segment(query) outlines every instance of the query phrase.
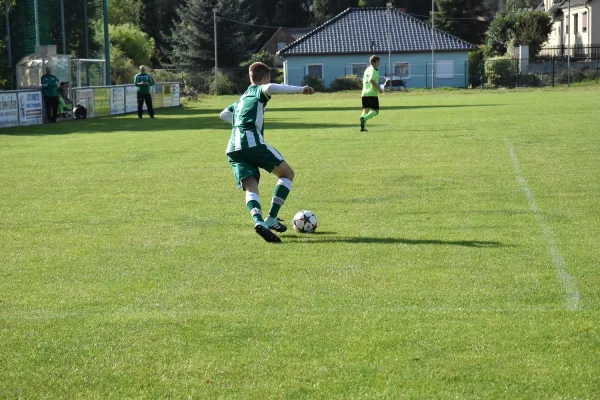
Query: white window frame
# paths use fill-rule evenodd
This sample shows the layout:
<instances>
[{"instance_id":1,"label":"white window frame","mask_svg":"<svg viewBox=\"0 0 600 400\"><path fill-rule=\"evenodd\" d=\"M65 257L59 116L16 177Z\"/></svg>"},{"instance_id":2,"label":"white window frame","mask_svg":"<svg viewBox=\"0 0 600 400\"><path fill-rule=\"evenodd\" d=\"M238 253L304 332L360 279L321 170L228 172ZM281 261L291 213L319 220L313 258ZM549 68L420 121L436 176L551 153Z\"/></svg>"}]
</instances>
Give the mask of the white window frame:
<instances>
[{"instance_id":1,"label":"white window frame","mask_svg":"<svg viewBox=\"0 0 600 400\"><path fill-rule=\"evenodd\" d=\"M452 60L436 60L435 63L435 78L438 79L454 79L455 77L455 62ZM452 68L452 72L451 74L447 73L440 73L440 69L439 66L442 65L450 65Z\"/></svg>"},{"instance_id":2,"label":"white window frame","mask_svg":"<svg viewBox=\"0 0 600 400\"><path fill-rule=\"evenodd\" d=\"M352 63L351 65L352 71L350 72L354 75L356 75L360 78L362 78L364 74L364 72L368 67L369 66L368 63L364 63L364 62L362 63ZM354 66L363 66L365 67L362 73L360 74L354 74Z\"/></svg>"},{"instance_id":3,"label":"white window frame","mask_svg":"<svg viewBox=\"0 0 600 400\"><path fill-rule=\"evenodd\" d=\"M321 75L319 78L323 80L324 80L324 74L325 76L324 69L324 64L322 63L310 63L312 64L307 64L307 67L306 74L309 75L309 71L311 66L320 66L321 68Z\"/></svg>"},{"instance_id":4,"label":"white window frame","mask_svg":"<svg viewBox=\"0 0 600 400\"><path fill-rule=\"evenodd\" d=\"M396 66L402 64L407 64L408 69L408 73L405 77L404 75L400 76L399 77L404 80L405 79L410 79L411 77L411 65L409 61L396 61L392 63L393 68L393 72L392 70L390 76L399 76L397 75L396 74Z\"/></svg>"}]
</instances>

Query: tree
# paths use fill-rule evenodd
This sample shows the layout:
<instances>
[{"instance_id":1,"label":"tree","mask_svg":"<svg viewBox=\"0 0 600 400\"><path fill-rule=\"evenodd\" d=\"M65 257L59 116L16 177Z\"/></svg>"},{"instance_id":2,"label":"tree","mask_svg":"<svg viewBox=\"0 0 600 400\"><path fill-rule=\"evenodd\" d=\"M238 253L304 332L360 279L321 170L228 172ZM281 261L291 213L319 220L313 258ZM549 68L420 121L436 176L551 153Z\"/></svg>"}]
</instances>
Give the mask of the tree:
<instances>
[{"instance_id":1,"label":"tree","mask_svg":"<svg viewBox=\"0 0 600 400\"><path fill-rule=\"evenodd\" d=\"M540 4L540 0L505 0L505 6L504 6L506 11L515 11L521 9L534 9Z\"/></svg>"},{"instance_id":2,"label":"tree","mask_svg":"<svg viewBox=\"0 0 600 400\"><path fill-rule=\"evenodd\" d=\"M169 62L170 46L172 33L175 26L179 20L177 10L186 4L187 0L141 0L140 15L140 23L142 30L155 40L157 51L156 55L153 59L153 64L158 65ZM207 7L211 8L211 2L206 1Z\"/></svg>"},{"instance_id":3,"label":"tree","mask_svg":"<svg viewBox=\"0 0 600 400\"><path fill-rule=\"evenodd\" d=\"M239 63L249 58L258 45L257 41L259 33L252 25L255 21L251 13L251 0L223 0L216 3L210 0L188 0L186 4L178 10L180 21L176 26L171 39L172 51L170 55L173 64L188 71L200 71L214 66L214 49L213 16L212 7L215 6L219 17L217 25L218 47L218 59L220 67L237 67Z\"/></svg>"},{"instance_id":4,"label":"tree","mask_svg":"<svg viewBox=\"0 0 600 400\"><path fill-rule=\"evenodd\" d=\"M109 5L109 23L113 25L120 25L129 23L139 27L141 21L140 16L142 4L142 0L110 0Z\"/></svg>"},{"instance_id":5,"label":"tree","mask_svg":"<svg viewBox=\"0 0 600 400\"><path fill-rule=\"evenodd\" d=\"M443 30L469 42L477 44L482 42L488 23L478 19L488 14L483 5L483 0L436 0L437 11L435 13L435 25L442 28Z\"/></svg>"},{"instance_id":6,"label":"tree","mask_svg":"<svg viewBox=\"0 0 600 400\"><path fill-rule=\"evenodd\" d=\"M314 0L313 6L314 16L315 20L317 24L321 24L327 21L348 8L353 7L358 7L359 3L359 0Z\"/></svg>"},{"instance_id":7,"label":"tree","mask_svg":"<svg viewBox=\"0 0 600 400\"><path fill-rule=\"evenodd\" d=\"M295 27L301 27L310 25L312 17L309 4L305 1L291 0L278 0L276 3L276 10L270 23L278 26Z\"/></svg>"},{"instance_id":8,"label":"tree","mask_svg":"<svg viewBox=\"0 0 600 400\"><path fill-rule=\"evenodd\" d=\"M134 65L148 65L155 50L155 43L153 38L149 38L147 34L143 32L137 27L130 23L120 25L109 25L109 36L111 45L118 48L128 59L131 59Z\"/></svg>"},{"instance_id":9,"label":"tree","mask_svg":"<svg viewBox=\"0 0 600 400\"><path fill-rule=\"evenodd\" d=\"M542 44L546 42L552 30L552 18L544 11L539 11L527 9L519 9L521 10L511 11L504 15L498 15L492 22L487 32L485 52L487 57L501 56L506 54L512 47L527 43L530 47L530 55L533 56L537 55L541 49Z\"/></svg>"}]
</instances>

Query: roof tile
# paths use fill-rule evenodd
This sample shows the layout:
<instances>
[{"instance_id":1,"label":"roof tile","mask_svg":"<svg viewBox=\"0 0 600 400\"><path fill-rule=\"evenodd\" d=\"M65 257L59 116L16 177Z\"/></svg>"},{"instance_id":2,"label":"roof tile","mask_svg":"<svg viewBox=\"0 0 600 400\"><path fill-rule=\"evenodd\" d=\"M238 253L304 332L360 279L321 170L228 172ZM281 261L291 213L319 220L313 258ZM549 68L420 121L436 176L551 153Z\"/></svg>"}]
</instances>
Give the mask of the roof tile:
<instances>
[{"instance_id":1,"label":"roof tile","mask_svg":"<svg viewBox=\"0 0 600 400\"><path fill-rule=\"evenodd\" d=\"M324 24L315 29L300 39L276 53L283 56L294 55L367 53L388 51L388 41L387 30L389 17L390 37L390 50L395 53L428 51L432 50L432 32L431 25L395 9L390 11L386 8L349 8ZM475 49L474 45L435 27L433 42L436 51L467 50Z\"/></svg>"}]
</instances>

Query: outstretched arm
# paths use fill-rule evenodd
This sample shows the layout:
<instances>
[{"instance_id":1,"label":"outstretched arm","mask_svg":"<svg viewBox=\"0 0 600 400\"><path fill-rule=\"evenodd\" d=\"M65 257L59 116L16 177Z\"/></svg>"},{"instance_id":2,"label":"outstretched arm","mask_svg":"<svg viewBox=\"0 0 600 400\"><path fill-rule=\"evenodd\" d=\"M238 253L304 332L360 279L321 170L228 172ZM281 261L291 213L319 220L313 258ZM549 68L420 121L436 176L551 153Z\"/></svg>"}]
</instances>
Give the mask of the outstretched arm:
<instances>
[{"instance_id":1,"label":"outstretched arm","mask_svg":"<svg viewBox=\"0 0 600 400\"><path fill-rule=\"evenodd\" d=\"M309 86L296 86L270 83L263 86L262 90L265 95L269 97L273 94L309 94L309 95L314 93L314 89Z\"/></svg>"},{"instance_id":2,"label":"outstretched arm","mask_svg":"<svg viewBox=\"0 0 600 400\"><path fill-rule=\"evenodd\" d=\"M231 124L233 123L233 117L234 103L223 110L220 114L220 118L225 121Z\"/></svg>"}]
</instances>

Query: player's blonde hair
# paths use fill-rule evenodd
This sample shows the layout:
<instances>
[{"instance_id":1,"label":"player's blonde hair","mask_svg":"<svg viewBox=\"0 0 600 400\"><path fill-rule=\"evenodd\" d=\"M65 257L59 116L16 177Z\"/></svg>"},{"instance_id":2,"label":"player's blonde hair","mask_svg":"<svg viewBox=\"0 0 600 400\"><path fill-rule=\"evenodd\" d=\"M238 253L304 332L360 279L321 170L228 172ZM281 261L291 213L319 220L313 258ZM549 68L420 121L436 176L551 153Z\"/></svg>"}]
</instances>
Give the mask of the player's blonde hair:
<instances>
[{"instance_id":1,"label":"player's blonde hair","mask_svg":"<svg viewBox=\"0 0 600 400\"><path fill-rule=\"evenodd\" d=\"M375 55L371 56L369 60L371 65L372 65L380 60L380 57Z\"/></svg>"},{"instance_id":2,"label":"player's blonde hair","mask_svg":"<svg viewBox=\"0 0 600 400\"><path fill-rule=\"evenodd\" d=\"M261 81L266 78L270 76L270 68L262 62L256 62L249 66L249 74L251 82Z\"/></svg>"}]
</instances>

